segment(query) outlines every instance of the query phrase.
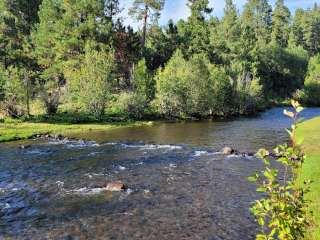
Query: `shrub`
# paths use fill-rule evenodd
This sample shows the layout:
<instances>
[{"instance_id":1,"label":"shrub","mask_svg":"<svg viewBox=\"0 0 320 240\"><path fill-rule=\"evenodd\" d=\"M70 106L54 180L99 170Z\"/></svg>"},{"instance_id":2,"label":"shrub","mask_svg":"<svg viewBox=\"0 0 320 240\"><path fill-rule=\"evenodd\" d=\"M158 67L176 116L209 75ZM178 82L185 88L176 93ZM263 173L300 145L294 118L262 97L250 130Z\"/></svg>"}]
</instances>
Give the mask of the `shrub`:
<instances>
[{"instance_id":1,"label":"shrub","mask_svg":"<svg viewBox=\"0 0 320 240\"><path fill-rule=\"evenodd\" d=\"M147 68L145 59L142 59L144 60L139 61L133 72L133 88L134 92L144 98L149 102L150 101L154 98L155 90L155 84L153 79L149 73Z\"/></svg>"},{"instance_id":2,"label":"shrub","mask_svg":"<svg viewBox=\"0 0 320 240\"><path fill-rule=\"evenodd\" d=\"M24 115L27 111L27 105L28 91L30 90L27 85L24 81L24 76L25 72L19 68L10 67L6 70L2 70L1 76L3 84L2 87L4 92L1 103L1 107L6 114L11 117L19 117Z\"/></svg>"},{"instance_id":3,"label":"shrub","mask_svg":"<svg viewBox=\"0 0 320 240\"><path fill-rule=\"evenodd\" d=\"M220 68L213 66L211 68L210 75L212 80L213 86L213 96L211 96L211 107L214 115L222 115L222 116L231 114L233 105L233 97L234 93L232 84L230 76L227 74L224 68Z\"/></svg>"},{"instance_id":4,"label":"shrub","mask_svg":"<svg viewBox=\"0 0 320 240\"><path fill-rule=\"evenodd\" d=\"M249 180L258 184L257 191L265 194L263 198L256 201L251 210L260 226L260 232L255 239L260 240L290 240L303 239L309 224L307 216L309 203L305 198L305 194L310 191L310 181L306 180L304 186L297 186L297 180L301 171L305 156L300 147L300 143L296 140L295 136L297 125L298 115L303 109L298 102L292 101L295 112L284 111L286 115L293 119L294 123L291 130L287 130L291 139L291 145L280 145L271 153L264 149L262 149L258 152L257 156L262 159L265 166L263 171L249 178ZM272 167L271 162L274 159L282 169Z\"/></svg>"},{"instance_id":5,"label":"shrub","mask_svg":"<svg viewBox=\"0 0 320 240\"><path fill-rule=\"evenodd\" d=\"M258 51L258 60L256 65L257 73L256 75L260 78L261 84L262 82L264 92L268 98L277 96L282 97L291 97L295 90L302 87L304 80L306 72L308 61L308 53L301 47L293 46L295 47L289 47L285 49L279 46L271 44L263 48Z\"/></svg>"},{"instance_id":6,"label":"shrub","mask_svg":"<svg viewBox=\"0 0 320 240\"><path fill-rule=\"evenodd\" d=\"M296 98L302 102L307 105L314 106L320 106L320 54L310 59L308 70L308 73L302 90L298 90L296 94Z\"/></svg>"},{"instance_id":7,"label":"shrub","mask_svg":"<svg viewBox=\"0 0 320 240\"><path fill-rule=\"evenodd\" d=\"M145 114L145 112L147 108L147 103L146 98L139 94L132 92L124 92L117 96L113 103L111 105L113 106L109 109L111 113L119 116L123 116L127 118L138 119L142 119Z\"/></svg>"},{"instance_id":8,"label":"shrub","mask_svg":"<svg viewBox=\"0 0 320 240\"><path fill-rule=\"evenodd\" d=\"M158 72L156 76L156 104L158 107L158 111L168 117L205 117L213 114L218 115L225 114L228 110L232 96L232 87L230 77L226 74L225 70L211 64L205 55L200 54L192 56L189 61L185 60L180 50L178 50L163 69Z\"/></svg>"},{"instance_id":9,"label":"shrub","mask_svg":"<svg viewBox=\"0 0 320 240\"><path fill-rule=\"evenodd\" d=\"M102 50L98 51L87 47L83 62L82 63L79 70L74 69L70 69L66 72L66 76L68 81L68 90L71 96L70 101L77 104L87 112L92 114L97 117L100 117L104 115L105 110L111 89L112 83L114 79L113 75L114 65L113 52L106 50Z\"/></svg>"},{"instance_id":10,"label":"shrub","mask_svg":"<svg viewBox=\"0 0 320 240\"><path fill-rule=\"evenodd\" d=\"M263 103L263 94L262 85L260 85L259 80L255 79L249 81L245 84L238 88L236 95L237 103L236 101L235 105L237 108L238 113L248 115L253 114L260 110L261 107L262 109Z\"/></svg>"},{"instance_id":11,"label":"shrub","mask_svg":"<svg viewBox=\"0 0 320 240\"><path fill-rule=\"evenodd\" d=\"M186 104L188 96L188 88L187 84L190 73L190 67L188 63L184 58L180 50L178 50L173 56L167 64L164 69L159 70L156 76L156 104L159 112L169 117L182 117L187 113L187 109Z\"/></svg>"}]
</instances>

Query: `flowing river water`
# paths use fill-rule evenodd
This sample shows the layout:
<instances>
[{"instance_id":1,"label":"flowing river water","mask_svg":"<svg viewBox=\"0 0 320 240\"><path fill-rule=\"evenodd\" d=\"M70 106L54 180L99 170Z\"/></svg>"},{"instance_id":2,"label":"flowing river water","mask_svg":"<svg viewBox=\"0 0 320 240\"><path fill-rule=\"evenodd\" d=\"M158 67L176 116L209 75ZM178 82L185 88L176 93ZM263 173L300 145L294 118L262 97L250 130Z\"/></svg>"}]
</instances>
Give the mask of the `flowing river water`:
<instances>
[{"instance_id":1,"label":"flowing river water","mask_svg":"<svg viewBox=\"0 0 320 240\"><path fill-rule=\"evenodd\" d=\"M242 118L232 121L208 121L177 123L158 123L152 126L123 128L107 131L93 131L73 137L87 140L67 141L53 141L35 140L0 144L0 239L134 239L177 240L181 239L240 240L254 239L257 227L249 211L251 203L259 197L255 191L255 186L247 182L247 177L262 167L260 161L253 157L220 154L219 150L225 146L230 146L241 152L254 152L263 147L271 148L287 139L284 128L290 126L290 121L282 115L283 108L274 108L255 118ZM99 187L114 181L121 181L130 188L121 192L100 191ZM320 115L320 109L311 108L304 111L303 117L307 119ZM20 144L31 145L28 149L18 149Z\"/></svg>"}]
</instances>

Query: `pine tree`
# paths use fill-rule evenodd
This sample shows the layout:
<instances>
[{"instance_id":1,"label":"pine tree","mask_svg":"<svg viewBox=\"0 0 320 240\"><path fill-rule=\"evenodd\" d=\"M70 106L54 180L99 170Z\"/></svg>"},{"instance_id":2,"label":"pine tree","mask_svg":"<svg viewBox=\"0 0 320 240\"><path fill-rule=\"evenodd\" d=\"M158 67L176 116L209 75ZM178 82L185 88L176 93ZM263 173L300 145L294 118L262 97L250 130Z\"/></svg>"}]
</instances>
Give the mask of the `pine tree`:
<instances>
[{"instance_id":1,"label":"pine tree","mask_svg":"<svg viewBox=\"0 0 320 240\"><path fill-rule=\"evenodd\" d=\"M122 9L121 10L119 0L106 0L105 5L105 9L106 15L112 22L114 18L114 17L120 13L121 13Z\"/></svg>"},{"instance_id":2,"label":"pine tree","mask_svg":"<svg viewBox=\"0 0 320 240\"><path fill-rule=\"evenodd\" d=\"M282 47L287 47L288 45L289 36L290 32L290 11L284 4L284 0L277 0L276 5L276 6L272 15L272 32L271 39L272 37L272 42L277 44Z\"/></svg>"},{"instance_id":3,"label":"pine tree","mask_svg":"<svg viewBox=\"0 0 320 240\"><path fill-rule=\"evenodd\" d=\"M41 0L16 0L18 1L0 0L0 63L2 67L3 74L8 76L5 83L3 82L6 87L5 92L0 93L4 98L6 108L5 110L8 114L19 115L18 112L23 113L27 113L29 116L30 110L29 103L31 95L32 83L34 82L33 75L37 69L37 65L32 53L32 48L30 38L30 32L34 25L38 20L37 11L38 11ZM14 99L10 96L23 96L15 98L15 102L10 100ZM13 86L23 86L21 87L11 87ZM11 111L7 111L10 107Z\"/></svg>"},{"instance_id":4,"label":"pine tree","mask_svg":"<svg viewBox=\"0 0 320 240\"><path fill-rule=\"evenodd\" d=\"M301 45L304 49L308 51L311 56L313 56L320 52L320 9L316 4L313 9L306 10L300 9L297 10L294 19L292 27L292 36L294 41L296 45Z\"/></svg>"},{"instance_id":5,"label":"pine tree","mask_svg":"<svg viewBox=\"0 0 320 240\"><path fill-rule=\"evenodd\" d=\"M209 56L211 51L209 51L210 45L210 31L208 22L206 18L208 14L212 13L212 8L209 8L209 0L188 0L187 6L190 7L191 15L183 28L183 37L186 46L183 50L187 49L187 57L191 57L193 54L204 53Z\"/></svg>"},{"instance_id":6,"label":"pine tree","mask_svg":"<svg viewBox=\"0 0 320 240\"><path fill-rule=\"evenodd\" d=\"M235 57L237 50L238 46L238 42L240 35L239 29L239 25L237 9L235 5L232 0L226 0L226 4L224 10L224 15L219 25L218 36L219 40L215 40L218 41L223 41L223 53L224 51L222 58L223 58L225 62L229 62L234 55Z\"/></svg>"},{"instance_id":7,"label":"pine tree","mask_svg":"<svg viewBox=\"0 0 320 240\"><path fill-rule=\"evenodd\" d=\"M267 0L249 0L246 4L243 11L241 20L243 27L252 32L249 37L254 37L258 44L263 45L270 42L270 34L272 25L271 16L272 9Z\"/></svg>"},{"instance_id":8,"label":"pine tree","mask_svg":"<svg viewBox=\"0 0 320 240\"><path fill-rule=\"evenodd\" d=\"M60 92L63 83L62 70L62 61L58 53L59 30L61 18L62 18L62 0L57 0L53 1L49 0L43 0L39 12L39 23L32 35L32 42L35 47L34 54L36 57L40 68L41 76L39 82L41 99L43 100L47 113L51 114L56 112L58 107Z\"/></svg>"},{"instance_id":9,"label":"pine tree","mask_svg":"<svg viewBox=\"0 0 320 240\"><path fill-rule=\"evenodd\" d=\"M211 13L213 9L211 8L209 8L209 0L188 0L188 2L187 4L191 11L191 19L203 21L205 20L206 15Z\"/></svg>"},{"instance_id":10,"label":"pine tree","mask_svg":"<svg viewBox=\"0 0 320 240\"><path fill-rule=\"evenodd\" d=\"M111 32L111 24L105 15L105 4L104 0L54 0L43 0L39 14L40 22L33 34L33 42L35 46L35 52L38 62L41 67L41 79L40 83L41 95L46 107L48 113L56 113L61 92L67 80L64 75L65 70L76 69L81 65L81 61L85 55L85 47L88 42L98 50L107 48L110 44Z\"/></svg>"},{"instance_id":11,"label":"pine tree","mask_svg":"<svg viewBox=\"0 0 320 240\"><path fill-rule=\"evenodd\" d=\"M25 48L29 41L29 37L31 29L38 20L37 13L41 0L21 0L17 1L5 0L1 0L0 3L0 59L6 68L13 64L14 65L19 65L28 64L30 60L30 56L25 53Z\"/></svg>"},{"instance_id":12,"label":"pine tree","mask_svg":"<svg viewBox=\"0 0 320 240\"><path fill-rule=\"evenodd\" d=\"M164 6L165 0L134 0L133 5L129 10L129 14L137 20L139 21L143 21L143 33L142 37L141 42L143 48L145 47L147 32L148 23L149 19L153 19L154 20L160 17L160 13Z\"/></svg>"},{"instance_id":13,"label":"pine tree","mask_svg":"<svg viewBox=\"0 0 320 240\"><path fill-rule=\"evenodd\" d=\"M299 46L299 45L304 47L304 46L302 23L305 13L306 12L302 9L297 9L294 16L291 28L290 38L291 44L293 44Z\"/></svg>"},{"instance_id":14,"label":"pine tree","mask_svg":"<svg viewBox=\"0 0 320 240\"><path fill-rule=\"evenodd\" d=\"M116 76L117 80L117 87L121 89L126 89L131 88L131 82L132 68L133 64L139 60L141 56L140 49L141 49L140 44L140 40L139 33L135 32L131 27L125 27L122 22L118 20L114 26L113 35L113 47L115 50Z\"/></svg>"},{"instance_id":15,"label":"pine tree","mask_svg":"<svg viewBox=\"0 0 320 240\"><path fill-rule=\"evenodd\" d=\"M315 4L314 8L306 15L306 21L304 25L304 40L306 45L308 49L307 49L311 56L313 56L320 52L320 8L318 8L316 4Z\"/></svg>"}]
</instances>

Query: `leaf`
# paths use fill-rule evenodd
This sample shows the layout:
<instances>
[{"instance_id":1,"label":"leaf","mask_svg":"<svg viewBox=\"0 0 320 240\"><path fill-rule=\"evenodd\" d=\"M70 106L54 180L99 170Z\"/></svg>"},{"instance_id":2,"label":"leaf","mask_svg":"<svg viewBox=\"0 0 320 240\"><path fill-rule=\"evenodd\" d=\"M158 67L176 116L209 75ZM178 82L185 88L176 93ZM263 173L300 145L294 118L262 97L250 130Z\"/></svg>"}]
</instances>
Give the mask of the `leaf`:
<instances>
[{"instance_id":1,"label":"leaf","mask_svg":"<svg viewBox=\"0 0 320 240\"><path fill-rule=\"evenodd\" d=\"M248 176L248 181L251 182L256 182L257 181L257 177L255 176L250 176L249 178Z\"/></svg>"},{"instance_id":2,"label":"leaf","mask_svg":"<svg viewBox=\"0 0 320 240\"><path fill-rule=\"evenodd\" d=\"M284 112L284 116L285 115L291 118L294 118L294 113L287 110L284 110L283 114Z\"/></svg>"},{"instance_id":3,"label":"leaf","mask_svg":"<svg viewBox=\"0 0 320 240\"><path fill-rule=\"evenodd\" d=\"M265 149L261 149L257 152L256 156L262 159L265 158L265 157L270 155L270 153Z\"/></svg>"},{"instance_id":4,"label":"leaf","mask_svg":"<svg viewBox=\"0 0 320 240\"><path fill-rule=\"evenodd\" d=\"M298 106L296 110L297 112L298 113L299 113L303 111L305 109L303 107L299 106L299 108Z\"/></svg>"},{"instance_id":5,"label":"leaf","mask_svg":"<svg viewBox=\"0 0 320 240\"><path fill-rule=\"evenodd\" d=\"M266 188L264 187L260 187L255 190L258 192L266 192Z\"/></svg>"},{"instance_id":6,"label":"leaf","mask_svg":"<svg viewBox=\"0 0 320 240\"><path fill-rule=\"evenodd\" d=\"M300 107L301 106L299 102L295 100L291 100L291 105L296 109Z\"/></svg>"},{"instance_id":7,"label":"leaf","mask_svg":"<svg viewBox=\"0 0 320 240\"><path fill-rule=\"evenodd\" d=\"M256 240L267 240L268 239L267 236L260 234L259 233L256 237Z\"/></svg>"},{"instance_id":8,"label":"leaf","mask_svg":"<svg viewBox=\"0 0 320 240\"><path fill-rule=\"evenodd\" d=\"M266 223L265 222L263 218L259 218L258 220L258 224L261 226L262 226Z\"/></svg>"}]
</instances>

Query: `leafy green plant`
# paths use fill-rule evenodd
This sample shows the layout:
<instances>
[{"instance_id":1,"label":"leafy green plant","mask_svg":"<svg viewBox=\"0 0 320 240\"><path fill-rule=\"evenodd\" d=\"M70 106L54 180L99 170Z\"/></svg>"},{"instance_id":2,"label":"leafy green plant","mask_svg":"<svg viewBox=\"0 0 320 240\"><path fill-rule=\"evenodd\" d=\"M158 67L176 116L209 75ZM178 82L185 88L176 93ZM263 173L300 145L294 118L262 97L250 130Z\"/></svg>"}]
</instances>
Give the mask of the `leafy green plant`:
<instances>
[{"instance_id":1,"label":"leafy green plant","mask_svg":"<svg viewBox=\"0 0 320 240\"><path fill-rule=\"evenodd\" d=\"M301 171L302 166L305 160L305 156L301 148L301 141L296 140L296 132L299 119L299 114L303 109L298 102L292 101L294 112L285 110L284 114L291 118L293 122L291 129L286 129L291 139L291 145L286 144L277 146L272 153L263 148L256 154L263 161L265 168L261 171L248 179L258 185L257 191L263 193L263 198L256 201L251 210L257 221L260 226L260 231L255 238L258 240L273 240L277 239L284 240L294 240L303 238L309 225L308 212L309 201L305 200L305 196L310 190L310 180L305 180L303 185L296 185Z\"/></svg>"}]
</instances>

